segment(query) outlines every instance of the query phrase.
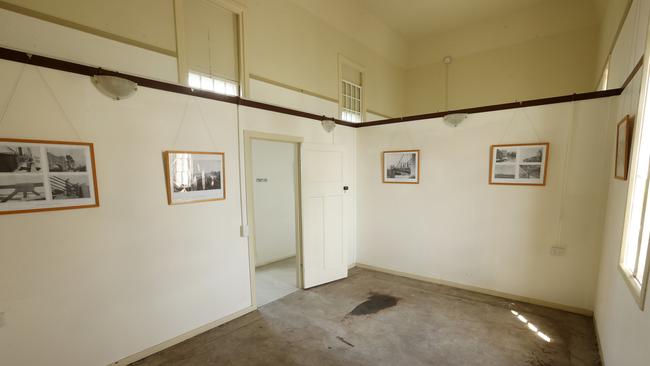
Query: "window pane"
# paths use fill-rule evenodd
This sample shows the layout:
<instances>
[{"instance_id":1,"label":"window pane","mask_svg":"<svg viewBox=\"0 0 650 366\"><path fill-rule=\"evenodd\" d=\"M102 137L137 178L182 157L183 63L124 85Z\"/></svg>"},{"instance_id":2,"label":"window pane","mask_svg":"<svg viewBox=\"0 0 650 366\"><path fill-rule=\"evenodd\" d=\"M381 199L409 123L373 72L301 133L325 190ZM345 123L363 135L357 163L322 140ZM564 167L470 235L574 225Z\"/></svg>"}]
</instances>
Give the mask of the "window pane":
<instances>
[{"instance_id":1,"label":"window pane","mask_svg":"<svg viewBox=\"0 0 650 366\"><path fill-rule=\"evenodd\" d=\"M638 176L635 179L632 196L630 211L630 215L628 219L628 229L626 237L625 250L623 261L624 266L631 272L634 271L640 231L642 209L646 183L646 180Z\"/></svg>"},{"instance_id":2,"label":"window pane","mask_svg":"<svg viewBox=\"0 0 650 366\"><path fill-rule=\"evenodd\" d=\"M213 91L213 82L212 78L205 76L201 76L201 89Z\"/></svg>"},{"instance_id":3,"label":"window pane","mask_svg":"<svg viewBox=\"0 0 650 366\"><path fill-rule=\"evenodd\" d=\"M229 95L236 96L238 95L238 91L237 84L229 82L227 82L226 85L226 94Z\"/></svg>"},{"instance_id":4,"label":"window pane","mask_svg":"<svg viewBox=\"0 0 650 366\"><path fill-rule=\"evenodd\" d=\"M639 283L643 283L644 278L643 278L646 262L648 250L649 243L648 240L644 240L641 244L641 247L638 267L635 276L639 282Z\"/></svg>"},{"instance_id":5,"label":"window pane","mask_svg":"<svg viewBox=\"0 0 650 366\"><path fill-rule=\"evenodd\" d=\"M221 94L226 94L226 89L225 82L221 80L215 80L214 83L214 91Z\"/></svg>"},{"instance_id":6,"label":"window pane","mask_svg":"<svg viewBox=\"0 0 650 366\"><path fill-rule=\"evenodd\" d=\"M201 85L200 76L197 74L190 72L188 75L188 83L190 87L196 88L200 88Z\"/></svg>"}]
</instances>

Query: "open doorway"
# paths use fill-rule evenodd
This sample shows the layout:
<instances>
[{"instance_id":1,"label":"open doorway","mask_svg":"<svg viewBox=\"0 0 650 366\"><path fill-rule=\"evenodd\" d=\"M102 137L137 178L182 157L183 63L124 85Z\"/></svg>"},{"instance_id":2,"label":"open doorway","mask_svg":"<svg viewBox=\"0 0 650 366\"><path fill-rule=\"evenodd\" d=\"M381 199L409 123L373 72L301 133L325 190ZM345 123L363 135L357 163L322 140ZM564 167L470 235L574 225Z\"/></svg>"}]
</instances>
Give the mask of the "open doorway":
<instances>
[{"instance_id":1,"label":"open doorway","mask_svg":"<svg viewBox=\"0 0 650 366\"><path fill-rule=\"evenodd\" d=\"M254 295L256 305L261 306L281 298L302 288L301 273L300 207L299 164L299 142L297 138L265 134L245 131L246 155L248 214L250 230L251 256L252 267Z\"/></svg>"}]
</instances>

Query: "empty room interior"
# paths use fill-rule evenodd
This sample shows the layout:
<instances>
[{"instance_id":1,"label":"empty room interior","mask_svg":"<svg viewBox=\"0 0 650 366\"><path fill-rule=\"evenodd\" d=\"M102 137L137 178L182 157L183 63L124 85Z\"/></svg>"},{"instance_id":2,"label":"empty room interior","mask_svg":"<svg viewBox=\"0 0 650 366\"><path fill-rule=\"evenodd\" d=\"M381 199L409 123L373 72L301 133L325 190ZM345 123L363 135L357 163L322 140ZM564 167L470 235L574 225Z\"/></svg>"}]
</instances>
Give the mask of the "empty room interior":
<instances>
[{"instance_id":1,"label":"empty room interior","mask_svg":"<svg viewBox=\"0 0 650 366\"><path fill-rule=\"evenodd\" d=\"M650 69L650 0L0 0L0 366L350 365L527 366L650 366L650 357Z\"/></svg>"}]
</instances>

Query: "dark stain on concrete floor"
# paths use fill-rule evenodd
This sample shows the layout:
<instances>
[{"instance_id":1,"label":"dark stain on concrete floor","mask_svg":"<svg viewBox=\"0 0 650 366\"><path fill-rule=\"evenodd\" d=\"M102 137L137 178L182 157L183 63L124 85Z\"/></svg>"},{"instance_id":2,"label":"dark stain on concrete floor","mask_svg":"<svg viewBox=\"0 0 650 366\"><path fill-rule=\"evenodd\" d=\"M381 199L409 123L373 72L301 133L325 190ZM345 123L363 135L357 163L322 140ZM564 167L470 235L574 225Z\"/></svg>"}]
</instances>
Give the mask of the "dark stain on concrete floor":
<instances>
[{"instance_id":1,"label":"dark stain on concrete floor","mask_svg":"<svg viewBox=\"0 0 650 366\"><path fill-rule=\"evenodd\" d=\"M375 293L371 293L367 300L356 306L349 314L354 316L374 314L384 309L395 306L399 299L393 296L383 294Z\"/></svg>"},{"instance_id":2,"label":"dark stain on concrete floor","mask_svg":"<svg viewBox=\"0 0 650 366\"><path fill-rule=\"evenodd\" d=\"M136 366L210 366L259 366L263 365L298 366L331 366L398 365L421 366L600 366L592 318L567 312L367 270L355 268L350 271L349 278L305 291L298 291L246 315L137 362ZM371 300L370 294L390 294L398 304L367 316L349 316L349 311ZM523 316L552 339L546 343L515 316L511 309Z\"/></svg>"}]
</instances>

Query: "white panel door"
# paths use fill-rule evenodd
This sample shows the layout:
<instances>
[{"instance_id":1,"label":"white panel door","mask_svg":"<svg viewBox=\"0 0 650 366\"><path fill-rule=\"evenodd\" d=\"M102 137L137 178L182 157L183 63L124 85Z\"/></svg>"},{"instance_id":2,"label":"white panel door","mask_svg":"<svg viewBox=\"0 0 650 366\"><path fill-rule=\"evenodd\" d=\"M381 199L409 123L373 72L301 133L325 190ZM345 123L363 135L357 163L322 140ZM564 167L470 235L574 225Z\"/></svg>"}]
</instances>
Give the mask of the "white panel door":
<instances>
[{"instance_id":1,"label":"white panel door","mask_svg":"<svg viewBox=\"0 0 650 366\"><path fill-rule=\"evenodd\" d=\"M342 216L343 202L343 150L342 146L308 144L302 143L301 148L301 196L302 200L303 268L304 288L309 288L347 277L347 250L343 244Z\"/></svg>"}]
</instances>

